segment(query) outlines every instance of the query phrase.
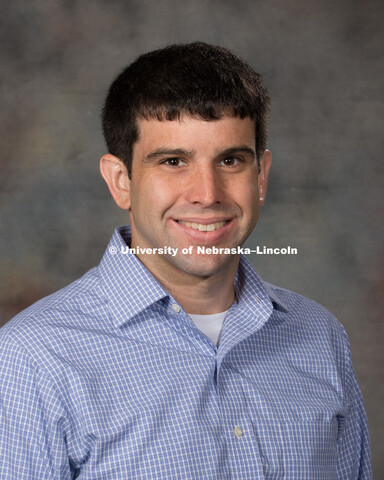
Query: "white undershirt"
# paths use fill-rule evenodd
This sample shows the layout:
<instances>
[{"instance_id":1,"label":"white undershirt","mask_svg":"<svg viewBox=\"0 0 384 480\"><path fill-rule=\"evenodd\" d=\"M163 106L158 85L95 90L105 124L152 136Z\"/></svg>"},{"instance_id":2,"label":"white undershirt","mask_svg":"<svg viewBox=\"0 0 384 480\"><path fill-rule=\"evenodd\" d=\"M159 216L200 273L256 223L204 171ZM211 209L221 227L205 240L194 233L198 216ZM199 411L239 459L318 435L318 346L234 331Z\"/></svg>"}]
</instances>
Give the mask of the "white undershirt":
<instances>
[{"instance_id":1,"label":"white undershirt","mask_svg":"<svg viewBox=\"0 0 384 480\"><path fill-rule=\"evenodd\" d=\"M224 321L226 315L228 310L226 311L215 314L206 315L188 314L198 329L218 346L223 325Z\"/></svg>"}]
</instances>

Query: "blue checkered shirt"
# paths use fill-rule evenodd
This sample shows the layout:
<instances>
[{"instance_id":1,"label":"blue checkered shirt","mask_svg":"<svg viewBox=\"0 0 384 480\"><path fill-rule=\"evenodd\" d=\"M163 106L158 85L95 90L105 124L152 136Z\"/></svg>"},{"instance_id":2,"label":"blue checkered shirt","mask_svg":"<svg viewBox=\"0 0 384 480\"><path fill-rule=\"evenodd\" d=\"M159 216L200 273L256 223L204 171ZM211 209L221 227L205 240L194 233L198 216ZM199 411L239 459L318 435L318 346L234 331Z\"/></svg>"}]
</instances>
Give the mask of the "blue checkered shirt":
<instances>
[{"instance_id":1,"label":"blue checkered shirt","mask_svg":"<svg viewBox=\"0 0 384 480\"><path fill-rule=\"evenodd\" d=\"M311 300L263 282L246 259L242 257L234 284L237 299L228 312L218 348L199 331L184 311L135 256L122 253L121 248L129 244L129 227L122 227L116 230L100 264L74 283L28 308L3 327L0 333L0 480L52 480L71 479L94 480L255 479L330 480L371 479L369 443L364 407L352 366L348 341L344 329L328 311Z\"/></svg>"}]
</instances>

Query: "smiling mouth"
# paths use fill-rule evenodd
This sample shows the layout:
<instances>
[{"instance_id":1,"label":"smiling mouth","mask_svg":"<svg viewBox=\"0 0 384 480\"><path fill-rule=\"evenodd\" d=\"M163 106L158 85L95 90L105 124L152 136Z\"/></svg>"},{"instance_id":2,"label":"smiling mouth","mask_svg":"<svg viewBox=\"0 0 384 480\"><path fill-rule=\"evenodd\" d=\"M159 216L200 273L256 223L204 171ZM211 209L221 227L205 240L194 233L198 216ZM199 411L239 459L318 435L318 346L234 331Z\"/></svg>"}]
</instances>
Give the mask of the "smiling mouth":
<instances>
[{"instance_id":1,"label":"smiling mouth","mask_svg":"<svg viewBox=\"0 0 384 480\"><path fill-rule=\"evenodd\" d=\"M216 222L209 224L203 224L192 222L177 220L177 222L187 227L203 232L210 232L218 229L222 227L228 223L228 221L224 221Z\"/></svg>"}]
</instances>

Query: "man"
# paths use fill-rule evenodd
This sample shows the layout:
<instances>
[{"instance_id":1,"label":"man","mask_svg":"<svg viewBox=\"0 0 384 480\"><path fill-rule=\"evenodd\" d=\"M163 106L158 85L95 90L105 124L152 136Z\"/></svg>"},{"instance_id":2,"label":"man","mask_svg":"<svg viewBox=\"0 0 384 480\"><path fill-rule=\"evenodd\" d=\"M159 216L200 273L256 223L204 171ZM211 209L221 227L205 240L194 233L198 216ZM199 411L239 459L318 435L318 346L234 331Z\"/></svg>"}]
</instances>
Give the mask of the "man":
<instances>
[{"instance_id":1,"label":"man","mask_svg":"<svg viewBox=\"0 0 384 480\"><path fill-rule=\"evenodd\" d=\"M113 82L103 110L103 128L109 152L100 159L101 172L117 205L129 211L131 227L117 228L99 266L71 285L25 310L2 329L0 352L1 387L0 462L1 479L230 479L371 479L367 425L361 396L353 370L346 333L336 319L321 306L303 297L263 282L238 248L252 232L265 197L271 156L266 148L269 96L259 75L229 51L201 43L168 47L140 57Z\"/></svg>"}]
</instances>

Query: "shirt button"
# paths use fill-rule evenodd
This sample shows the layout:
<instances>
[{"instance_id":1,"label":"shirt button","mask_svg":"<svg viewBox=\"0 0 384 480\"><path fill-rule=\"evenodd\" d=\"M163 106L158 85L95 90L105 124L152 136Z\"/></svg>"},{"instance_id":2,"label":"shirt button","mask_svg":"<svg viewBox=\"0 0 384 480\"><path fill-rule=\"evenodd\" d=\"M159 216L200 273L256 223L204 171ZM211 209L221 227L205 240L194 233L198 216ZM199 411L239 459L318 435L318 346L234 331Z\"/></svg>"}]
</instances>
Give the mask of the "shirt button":
<instances>
[{"instance_id":1,"label":"shirt button","mask_svg":"<svg viewBox=\"0 0 384 480\"><path fill-rule=\"evenodd\" d=\"M240 438L243 434L243 432L241 428L237 426L236 426L234 430L234 433L237 438Z\"/></svg>"},{"instance_id":2,"label":"shirt button","mask_svg":"<svg viewBox=\"0 0 384 480\"><path fill-rule=\"evenodd\" d=\"M180 306L176 304L172 304L172 307L171 308L177 313L179 313L181 309L181 307Z\"/></svg>"}]
</instances>

